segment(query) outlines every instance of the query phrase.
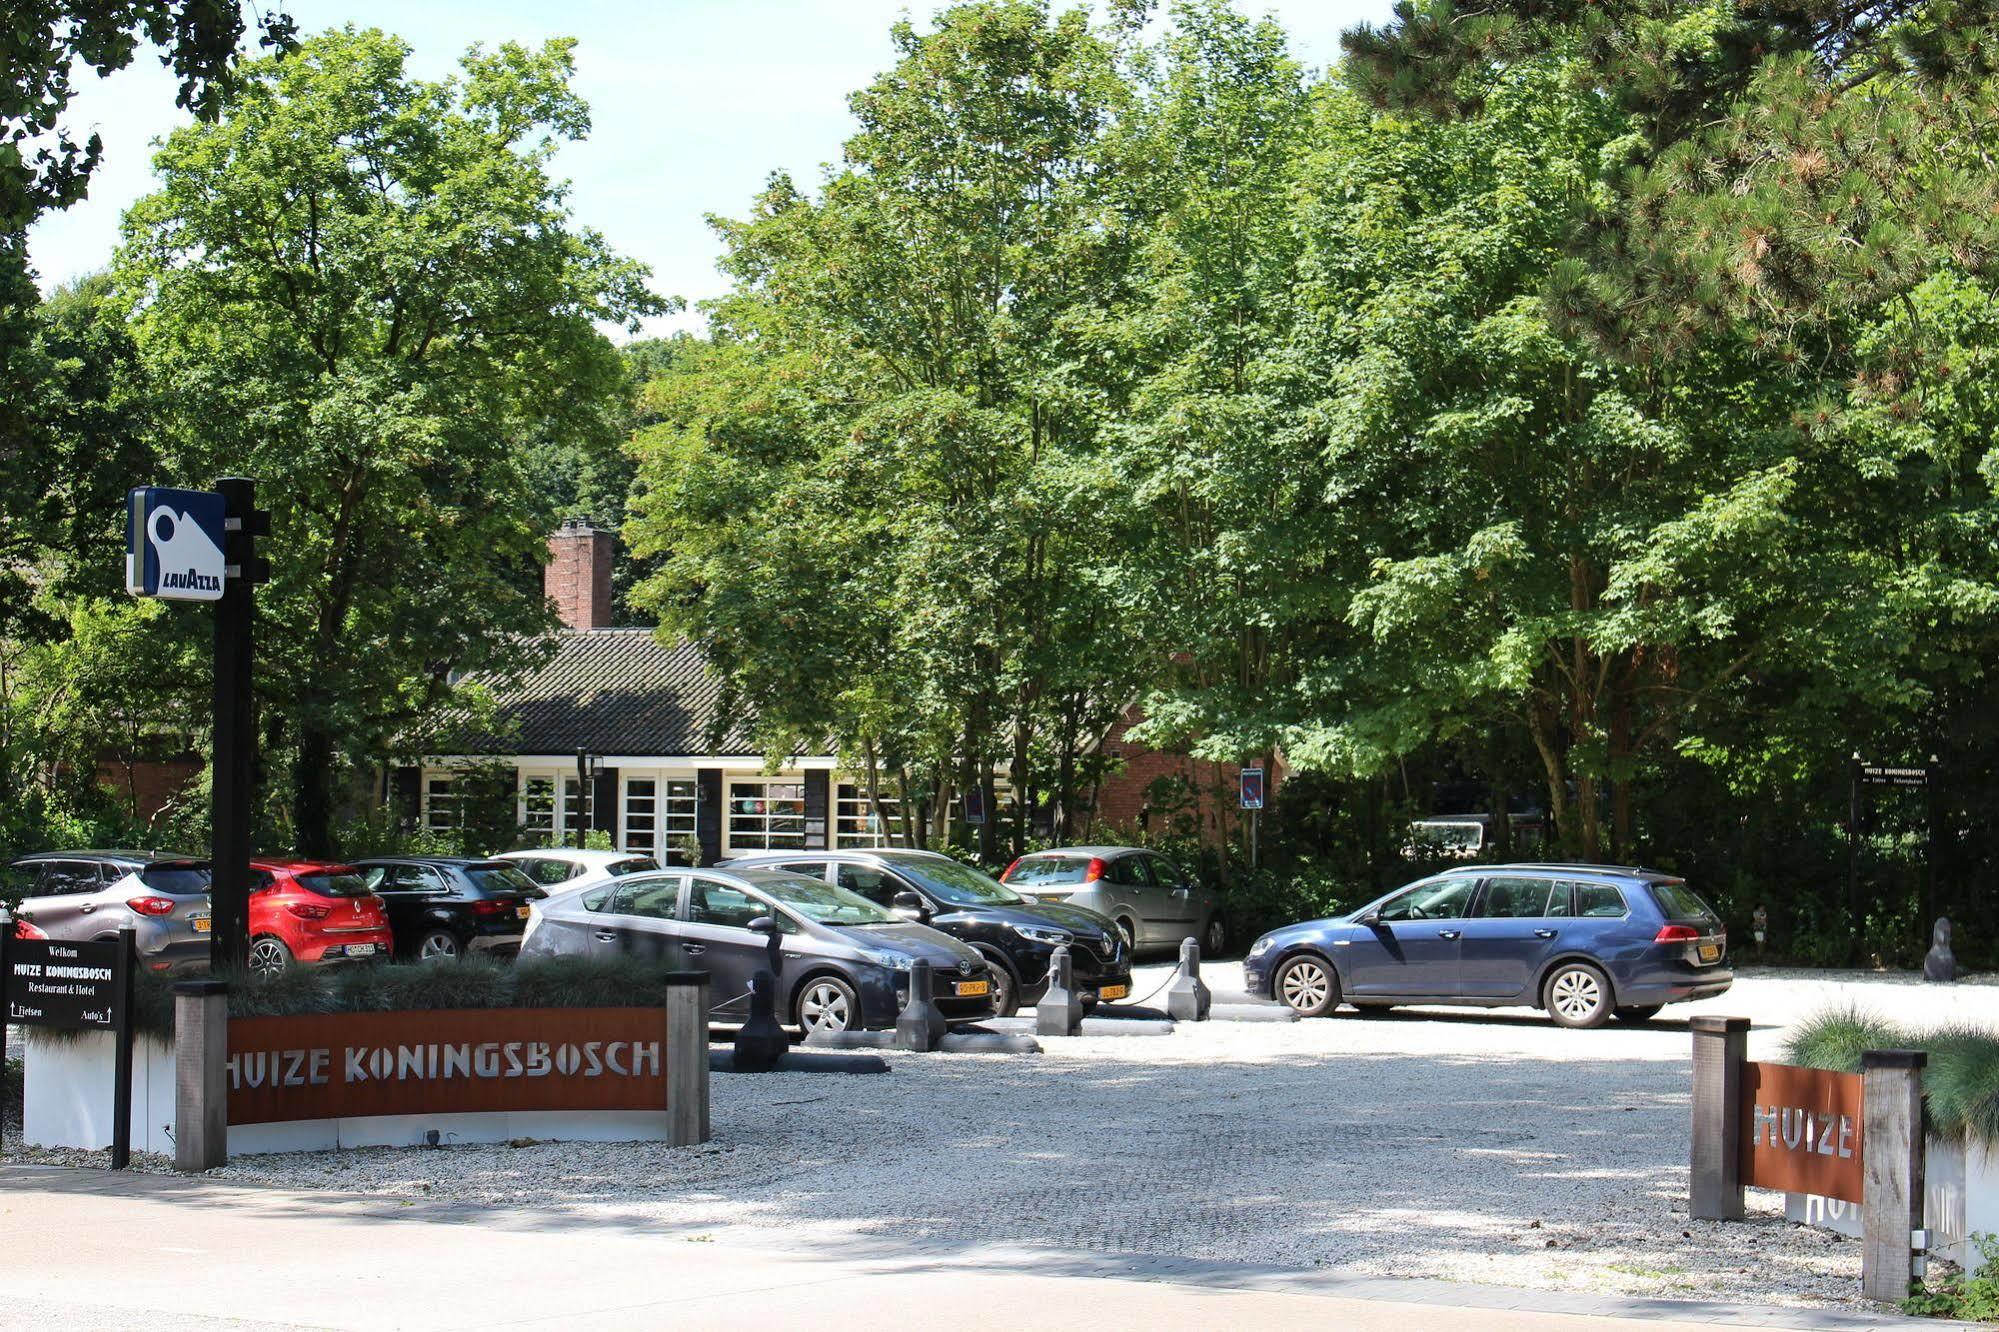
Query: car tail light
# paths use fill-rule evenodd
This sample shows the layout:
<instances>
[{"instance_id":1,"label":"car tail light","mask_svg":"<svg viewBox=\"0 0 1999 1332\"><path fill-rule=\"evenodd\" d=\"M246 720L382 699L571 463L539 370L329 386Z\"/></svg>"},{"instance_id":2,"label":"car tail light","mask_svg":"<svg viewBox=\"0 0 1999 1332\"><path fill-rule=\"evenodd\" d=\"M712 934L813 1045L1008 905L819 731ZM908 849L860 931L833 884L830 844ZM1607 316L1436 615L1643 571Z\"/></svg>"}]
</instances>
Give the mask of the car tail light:
<instances>
[{"instance_id":1,"label":"car tail light","mask_svg":"<svg viewBox=\"0 0 1999 1332\"><path fill-rule=\"evenodd\" d=\"M16 919L14 937L19 940L46 940L49 936L27 919Z\"/></svg>"},{"instance_id":2,"label":"car tail light","mask_svg":"<svg viewBox=\"0 0 1999 1332\"><path fill-rule=\"evenodd\" d=\"M1655 936L1654 942L1661 944L1691 942L1701 937L1701 931L1695 927L1683 924L1669 924L1662 927Z\"/></svg>"},{"instance_id":3,"label":"car tail light","mask_svg":"<svg viewBox=\"0 0 1999 1332\"><path fill-rule=\"evenodd\" d=\"M1006 868L1000 877L1000 882L1005 882L1010 876L1020 862L1020 858L1015 858Z\"/></svg>"},{"instance_id":4,"label":"car tail light","mask_svg":"<svg viewBox=\"0 0 1999 1332\"><path fill-rule=\"evenodd\" d=\"M171 914L177 905L173 899L157 896L143 896L127 900L126 906L133 911L144 916L159 917Z\"/></svg>"},{"instance_id":5,"label":"car tail light","mask_svg":"<svg viewBox=\"0 0 1999 1332\"><path fill-rule=\"evenodd\" d=\"M484 917L514 914L516 907L516 903L495 899L481 899L471 902L471 910L474 915Z\"/></svg>"},{"instance_id":6,"label":"car tail light","mask_svg":"<svg viewBox=\"0 0 1999 1332\"><path fill-rule=\"evenodd\" d=\"M1098 881L1106 876L1107 864L1105 860L1093 857L1088 863L1085 873L1085 881Z\"/></svg>"},{"instance_id":7,"label":"car tail light","mask_svg":"<svg viewBox=\"0 0 1999 1332\"><path fill-rule=\"evenodd\" d=\"M286 910L296 917L306 920L320 920L329 916L330 908L323 905L299 902L286 904Z\"/></svg>"}]
</instances>

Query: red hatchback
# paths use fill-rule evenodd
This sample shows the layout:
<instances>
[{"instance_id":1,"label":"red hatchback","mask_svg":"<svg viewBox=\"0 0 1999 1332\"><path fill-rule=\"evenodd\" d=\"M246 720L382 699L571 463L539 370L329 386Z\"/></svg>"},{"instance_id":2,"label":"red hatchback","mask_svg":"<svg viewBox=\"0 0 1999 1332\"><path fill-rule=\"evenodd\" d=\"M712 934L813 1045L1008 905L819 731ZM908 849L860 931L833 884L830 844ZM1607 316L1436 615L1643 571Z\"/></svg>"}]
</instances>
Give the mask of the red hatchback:
<instances>
[{"instance_id":1,"label":"red hatchback","mask_svg":"<svg viewBox=\"0 0 1999 1332\"><path fill-rule=\"evenodd\" d=\"M392 934L384 903L369 890L363 874L350 866L312 862L253 860L249 912L250 945L247 962L252 971L267 973L281 972L294 963L315 964L386 960L392 953Z\"/></svg>"}]
</instances>

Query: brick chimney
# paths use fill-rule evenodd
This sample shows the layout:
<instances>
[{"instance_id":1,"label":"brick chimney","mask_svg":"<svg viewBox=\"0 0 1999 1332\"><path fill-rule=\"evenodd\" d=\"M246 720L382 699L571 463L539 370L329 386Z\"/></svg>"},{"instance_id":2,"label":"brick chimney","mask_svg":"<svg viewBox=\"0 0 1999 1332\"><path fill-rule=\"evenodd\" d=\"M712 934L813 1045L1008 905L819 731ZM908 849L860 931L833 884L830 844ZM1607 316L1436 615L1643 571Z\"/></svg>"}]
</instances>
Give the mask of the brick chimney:
<instances>
[{"instance_id":1,"label":"brick chimney","mask_svg":"<svg viewBox=\"0 0 1999 1332\"><path fill-rule=\"evenodd\" d=\"M597 528L586 518L568 518L548 540L550 559L545 569L544 588L565 627L574 630L607 628L612 623L612 565L615 534Z\"/></svg>"}]
</instances>

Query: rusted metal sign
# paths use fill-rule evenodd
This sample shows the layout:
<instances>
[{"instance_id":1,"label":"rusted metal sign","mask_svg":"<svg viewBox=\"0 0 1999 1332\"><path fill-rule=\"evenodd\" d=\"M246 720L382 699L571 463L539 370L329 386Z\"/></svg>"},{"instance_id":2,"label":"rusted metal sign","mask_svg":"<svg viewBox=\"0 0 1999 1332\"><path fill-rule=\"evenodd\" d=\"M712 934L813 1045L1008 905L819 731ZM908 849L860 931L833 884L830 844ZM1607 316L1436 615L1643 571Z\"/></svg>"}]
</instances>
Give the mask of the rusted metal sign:
<instances>
[{"instance_id":1,"label":"rusted metal sign","mask_svg":"<svg viewBox=\"0 0 1999 1332\"><path fill-rule=\"evenodd\" d=\"M656 1008L508 1009L335 1014L230 1020L228 1036L228 1122L249 1124L368 1116L523 1111L616 1110L664 1111L668 1108L665 1012Z\"/></svg>"},{"instance_id":2,"label":"rusted metal sign","mask_svg":"<svg viewBox=\"0 0 1999 1332\"><path fill-rule=\"evenodd\" d=\"M1863 1202L1863 1080L1860 1074L1830 1072L1795 1066L1745 1061L1741 1066L1740 1174L1743 1185L1857 1202Z\"/></svg>"}]
</instances>

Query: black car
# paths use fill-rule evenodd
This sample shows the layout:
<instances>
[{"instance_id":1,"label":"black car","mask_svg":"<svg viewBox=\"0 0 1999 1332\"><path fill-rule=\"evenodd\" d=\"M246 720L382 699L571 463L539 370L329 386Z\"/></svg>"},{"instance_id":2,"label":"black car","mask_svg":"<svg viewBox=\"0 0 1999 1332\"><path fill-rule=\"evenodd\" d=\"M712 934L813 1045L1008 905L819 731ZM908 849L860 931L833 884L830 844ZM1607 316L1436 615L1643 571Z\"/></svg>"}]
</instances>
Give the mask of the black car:
<instances>
[{"instance_id":1,"label":"black car","mask_svg":"<svg viewBox=\"0 0 1999 1332\"><path fill-rule=\"evenodd\" d=\"M519 952L531 905L547 895L518 868L506 861L450 857L377 858L356 863L370 890L379 896L388 911L397 958L431 960L482 953L508 957Z\"/></svg>"},{"instance_id":2,"label":"black car","mask_svg":"<svg viewBox=\"0 0 1999 1332\"><path fill-rule=\"evenodd\" d=\"M1028 900L978 869L936 852L893 848L881 850L764 854L732 860L731 867L779 868L830 881L886 908L971 945L987 958L996 980L995 1011L1004 1016L1036 1003L1046 990L1051 956L1058 944L1069 946L1075 982L1087 1005L1130 997L1131 950L1120 929L1108 918L1082 907Z\"/></svg>"}]
</instances>

